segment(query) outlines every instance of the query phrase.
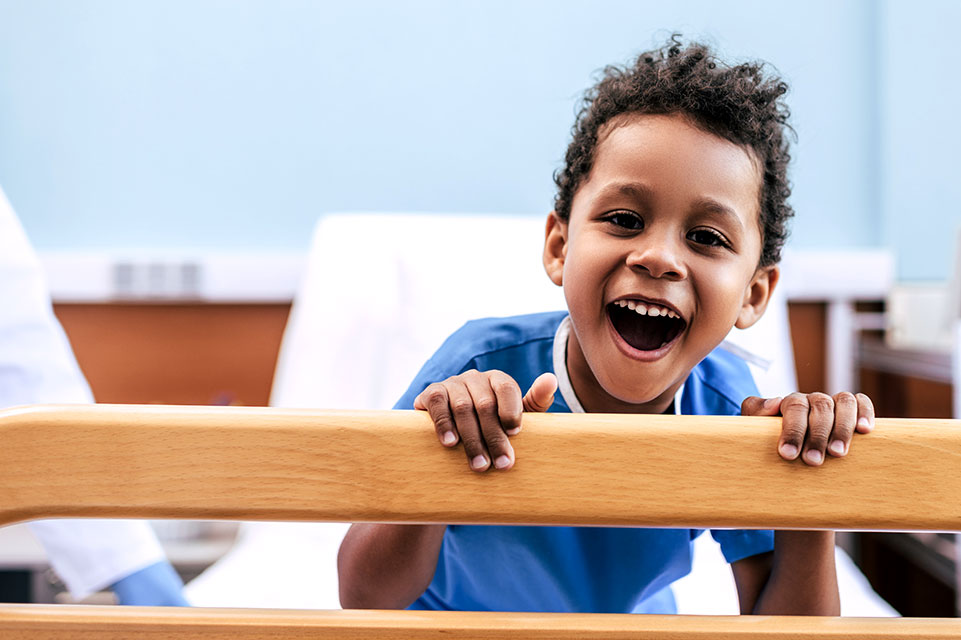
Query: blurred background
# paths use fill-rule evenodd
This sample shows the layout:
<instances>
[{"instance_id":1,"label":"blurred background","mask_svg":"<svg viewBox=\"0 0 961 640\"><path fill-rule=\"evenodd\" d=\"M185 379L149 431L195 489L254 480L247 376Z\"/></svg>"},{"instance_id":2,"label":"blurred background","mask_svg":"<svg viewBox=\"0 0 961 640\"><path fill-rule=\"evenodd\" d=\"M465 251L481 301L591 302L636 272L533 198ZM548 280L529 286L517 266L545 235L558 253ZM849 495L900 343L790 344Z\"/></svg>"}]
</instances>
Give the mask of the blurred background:
<instances>
[{"instance_id":1,"label":"blurred background","mask_svg":"<svg viewBox=\"0 0 961 640\"><path fill-rule=\"evenodd\" d=\"M726 60L766 59L787 81L795 131L792 202L797 213L784 267L798 384L802 390L860 389L872 394L884 416L950 417L959 391L952 379L953 326L961 313L961 184L959 166L961 94L955 42L961 4L953 0L682 1L546 0L509 1L367 0L340 2L273 0L0 0L0 182L42 261L57 310L98 401L266 405L290 307L307 268L313 231L322 214L361 212L547 215L553 200L552 173L560 167L581 93L600 69L661 45L673 31L714 45ZM901 611L913 615L952 615L956 610L956 572L951 538L873 535L850 544L876 589Z\"/></svg>"},{"instance_id":2,"label":"blurred background","mask_svg":"<svg viewBox=\"0 0 961 640\"><path fill-rule=\"evenodd\" d=\"M961 146L954 26L961 20L961 5L951 0L769 2L520 1L295 1L3 0L0 4L0 180L39 250L185 249L302 251L318 213L335 211L546 212L552 207L552 174L563 157L577 99L597 70L664 42L672 31L711 42L730 60L762 58L787 78L798 141L794 149L794 247L889 247L897 255L898 277L910 280L945 279L949 274L961 199L955 150Z\"/></svg>"}]
</instances>

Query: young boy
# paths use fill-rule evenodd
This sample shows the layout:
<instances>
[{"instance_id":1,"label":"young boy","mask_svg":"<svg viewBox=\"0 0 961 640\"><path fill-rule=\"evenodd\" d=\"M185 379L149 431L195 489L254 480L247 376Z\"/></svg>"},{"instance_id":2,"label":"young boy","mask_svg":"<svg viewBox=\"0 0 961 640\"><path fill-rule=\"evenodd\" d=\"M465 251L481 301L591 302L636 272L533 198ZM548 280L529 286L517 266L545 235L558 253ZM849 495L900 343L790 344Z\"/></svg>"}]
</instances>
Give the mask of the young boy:
<instances>
[{"instance_id":1,"label":"young boy","mask_svg":"<svg viewBox=\"0 0 961 640\"><path fill-rule=\"evenodd\" d=\"M428 410L443 446L463 444L471 470L508 471L516 461L508 437L520 430L522 411L783 415L783 429L778 445L782 458L820 466L826 455L845 456L854 432L873 427L873 407L865 395L808 393L761 400L745 363L717 348L732 327L748 328L762 315L779 277L778 262L789 216L786 130L785 83L765 75L762 64L723 65L702 45L681 46L675 38L663 49L642 54L631 68L608 68L578 116L563 170L555 178L558 188L554 211L548 216L543 261L551 281L563 287L569 311L471 322L451 336L420 372L396 408ZM699 531L655 529L354 524L338 555L343 607L588 612L674 612L669 584L690 571L691 542ZM839 615L833 532L712 531L734 572L742 613Z\"/></svg>"}]
</instances>

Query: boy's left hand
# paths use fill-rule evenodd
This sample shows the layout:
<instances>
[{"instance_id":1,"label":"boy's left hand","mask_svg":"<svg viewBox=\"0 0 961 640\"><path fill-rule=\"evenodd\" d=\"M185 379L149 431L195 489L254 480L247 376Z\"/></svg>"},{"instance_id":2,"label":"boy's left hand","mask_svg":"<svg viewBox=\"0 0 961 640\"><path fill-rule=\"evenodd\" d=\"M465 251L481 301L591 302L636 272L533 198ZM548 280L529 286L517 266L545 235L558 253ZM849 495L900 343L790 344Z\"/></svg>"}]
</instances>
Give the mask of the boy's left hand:
<instances>
[{"instance_id":1,"label":"boy's left hand","mask_svg":"<svg viewBox=\"0 0 961 640\"><path fill-rule=\"evenodd\" d=\"M747 398L742 402L741 413L746 416L783 416L782 431L778 443L778 453L786 460L794 460L800 455L806 464L816 466L823 464L826 452L838 458L847 454L854 432L867 433L874 428L874 407L869 397L863 394L844 392L831 396L824 393L813 393L807 394L796 392L782 398L771 398L765 399L753 396Z\"/></svg>"}]
</instances>

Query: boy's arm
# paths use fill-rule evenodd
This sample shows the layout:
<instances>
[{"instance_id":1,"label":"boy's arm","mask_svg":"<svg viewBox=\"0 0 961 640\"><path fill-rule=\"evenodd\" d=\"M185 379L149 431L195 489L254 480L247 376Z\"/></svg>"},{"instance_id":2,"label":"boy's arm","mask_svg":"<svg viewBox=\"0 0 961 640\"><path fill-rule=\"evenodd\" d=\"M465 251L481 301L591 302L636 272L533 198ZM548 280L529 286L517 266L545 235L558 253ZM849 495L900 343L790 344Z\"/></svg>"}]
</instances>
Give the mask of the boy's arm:
<instances>
[{"instance_id":1,"label":"boy's arm","mask_svg":"<svg viewBox=\"0 0 961 640\"><path fill-rule=\"evenodd\" d=\"M834 552L835 537L833 531L775 531L773 552L749 557L732 564L742 613L793 615L841 615ZM821 393L793 393L782 399L749 397L742 404L742 415L783 415L781 435L778 442L778 454L787 461L799 460L810 466L821 466L828 456L842 457L848 454L854 433L868 433L873 429L874 415L873 404L866 395L843 392L832 396Z\"/></svg>"},{"instance_id":2,"label":"boy's arm","mask_svg":"<svg viewBox=\"0 0 961 640\"><path fill-rule=\"evenodd\" d=\"M745 558L732 564L742 614L815 615L840 616L840 604L834 558L834 531L775 531L775 551Z\"/></svg>"},{"instance_id":3,"label":"boy's arm","mask_svg":"<svg viewBox=\"0 0 961 640\"><path fill-rule=\"evenodd\" d=\"M446 525L414 525L356 524L351 526L341 545L338 557L339 589L341 605L346 609L402 609L408 607L426 590L433 578Z\"/></svg>"},{"instance_id":4,"label":"boy's arm","mask_svg":"<svg viewBox=\"0 0 961 640\"><path fill-rule=\"evenodd\" d=\"M523 398L516 382L505 373L495 370L484 372L471 370L426 387L414 400L413 408L428 411L435 426L438 438L445 447L452 447L463 441L470 469L480 473L492 467L505 471L513 465L515 455L507 437L520 429L522 411L546 411L551 405L557 386L556 377L551 373L539 375ZM349 530L341 546L338 557L339 588L341 604L344 608L377 608L384 609L407 608L426 590L434 576L446 525L411 525L355 524Z\"/></svg>"}]
</instances>

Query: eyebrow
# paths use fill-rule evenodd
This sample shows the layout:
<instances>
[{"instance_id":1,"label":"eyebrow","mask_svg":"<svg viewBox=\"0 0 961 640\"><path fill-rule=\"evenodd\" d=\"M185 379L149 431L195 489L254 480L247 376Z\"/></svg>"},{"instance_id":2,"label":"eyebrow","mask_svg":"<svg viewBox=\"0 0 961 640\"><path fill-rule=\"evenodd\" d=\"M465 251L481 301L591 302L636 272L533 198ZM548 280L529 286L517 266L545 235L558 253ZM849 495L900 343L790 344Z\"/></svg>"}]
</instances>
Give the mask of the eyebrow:
<instances>
[{"instance_id":1,"label":"eyebrow","mask_svg":"<svg viewBox=\"0 0 961 640\"><path fill-rule=\"evenodd\" d=\"M598 197L625 196L636 198L648 198L652 196L654 192L648 185L638 182L620 182L618 183L610 184L601 189Z\"/></svg>"},{"instance_id":2,"label":"eyebrow","mask_svg":"<svg viewBox=\"0 0 961 640\"><path fill-rule=\"evenodd\" d=\"M638 199L653 198L654 190L646 184L639 182L619 182L602 187L597 197L602 198L617 196L626 196ZM719 215L730 220L737 225L739 230L744 230L744 225L734 209L712 198L704 197L695 200L693 209Z\"/></svg>"},{"instance_id":3,"label":"eyebrow","mask_svg":"<svg viewBox=\"0 0 961 640\"><path fill-rule=\"evenodd\" d=\"M740 217L737 214L734 209L718 201L711 198L699 198L694 204L696 209L715 214L719 214L723 217L728 218L737 225L739 229L743 230L743 224Z\"/></svg>"}]
</instances>

